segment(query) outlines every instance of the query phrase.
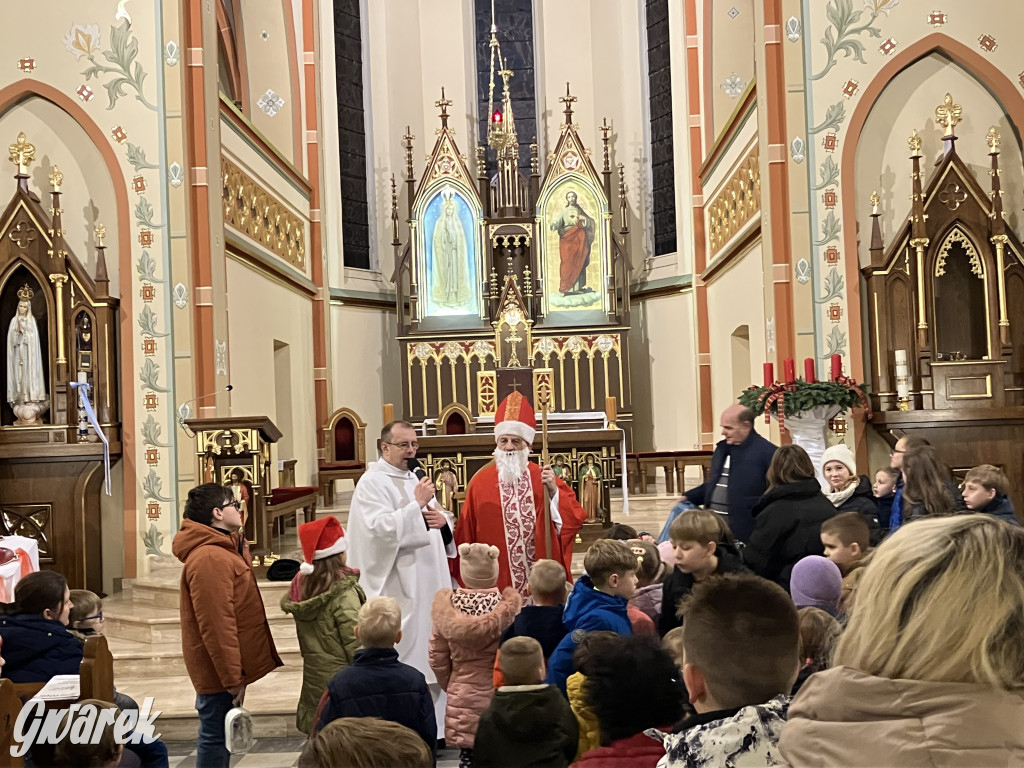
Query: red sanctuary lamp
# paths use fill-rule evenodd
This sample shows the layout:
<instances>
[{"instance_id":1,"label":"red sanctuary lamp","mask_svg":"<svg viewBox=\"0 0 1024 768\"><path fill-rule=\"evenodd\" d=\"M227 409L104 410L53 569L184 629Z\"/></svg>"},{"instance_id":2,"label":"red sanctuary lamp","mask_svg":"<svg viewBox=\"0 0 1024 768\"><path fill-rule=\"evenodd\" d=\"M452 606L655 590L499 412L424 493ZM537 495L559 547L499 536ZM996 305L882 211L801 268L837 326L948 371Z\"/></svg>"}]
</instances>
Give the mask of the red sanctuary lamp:
<instances>
[{"instance_id":1,"label":"red sanctuary lamp","mask_svg":"<svg viewBox=\"0 0 1024 768\"><path fill-rule=\"evenodd\" d=\"M503 119L502 113L500 110L496 110L492 113L491 120L493 124L500 124Z\"/></svg>"}]
</instances>

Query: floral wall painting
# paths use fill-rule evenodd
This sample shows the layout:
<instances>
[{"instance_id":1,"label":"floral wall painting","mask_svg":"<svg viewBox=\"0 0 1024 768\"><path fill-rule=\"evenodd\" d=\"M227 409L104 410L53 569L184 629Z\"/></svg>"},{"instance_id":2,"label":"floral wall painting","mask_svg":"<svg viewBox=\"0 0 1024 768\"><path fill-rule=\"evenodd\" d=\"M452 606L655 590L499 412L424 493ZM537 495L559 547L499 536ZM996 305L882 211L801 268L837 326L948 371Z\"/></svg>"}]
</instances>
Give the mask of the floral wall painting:
<instances>
[{"instance_id":1,"label":"floral wall painting","mask_svg":"<svg viewBox=\"0 0 1024 768\"><path fill-rule=\"evenodd\" d=\"M540 231L543 247L542 256L547 312L605 310L605 288L607 272L607 248L604 221L604 206L592 189L578 177L569 177L554 187L542 205L542 218Z\"/></svg>"},{"instance_id":2,"label":"floral wall painting","mask_svg":"<svg viewBox=\"0 0 1024 768\"><path fill-rule=\"evenodd\" d=\"M424 317L480 315L480 296L474 216L473 211L463 192L451 185L444 185L432 196L426 206L422 217L423 246L425 278L421 295L424 305Z\"/></svg>"}]
</instances>

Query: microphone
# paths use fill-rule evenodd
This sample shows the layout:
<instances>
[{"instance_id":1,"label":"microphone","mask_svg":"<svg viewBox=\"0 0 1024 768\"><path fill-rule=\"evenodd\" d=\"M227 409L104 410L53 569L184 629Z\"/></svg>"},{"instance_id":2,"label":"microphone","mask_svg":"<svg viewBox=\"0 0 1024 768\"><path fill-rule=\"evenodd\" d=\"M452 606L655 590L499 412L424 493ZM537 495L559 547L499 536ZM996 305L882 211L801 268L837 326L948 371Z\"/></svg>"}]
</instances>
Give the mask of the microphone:
<instances>
[{"instance_id":1,"label":"microphone","mask_svg":"<svg viewBox=\"0 0 1024 768\"><path fill-rule=\"evenodd\" d=\"M408 469L416 476L417 480L422 480L428 476L416 457L412 457L407 460ZM443 541L446 546L453 540L453 535L450 527L446 521L441 530ZM424 517L424 521L429 531L429 524Z\"/></svg>"},{"instance_id":2,"label":"microphone","mask_svg":"<svg viewBox=\"0 0 1024 768\"><path fill-rule=\"evenodd\" d=\"M222 391L231 392L233 389L233 385L229 384L222 389L196 397L179 405L177 411L177 423L188 435L190 431L185 423L186 419L191 415L190 405L217 395ZM190 434L189 437L194 437L194 434Z\"/></svg>"}]
</instances>

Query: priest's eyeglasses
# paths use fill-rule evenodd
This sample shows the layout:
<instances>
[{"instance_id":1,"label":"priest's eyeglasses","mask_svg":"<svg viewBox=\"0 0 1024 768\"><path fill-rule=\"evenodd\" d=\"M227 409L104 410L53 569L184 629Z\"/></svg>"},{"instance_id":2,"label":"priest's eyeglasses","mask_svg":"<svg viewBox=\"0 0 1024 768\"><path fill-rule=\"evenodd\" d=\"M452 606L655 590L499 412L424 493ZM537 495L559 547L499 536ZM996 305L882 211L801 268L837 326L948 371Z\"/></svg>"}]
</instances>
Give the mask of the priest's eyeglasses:
<instances>
[{"instance_id":1,"label":"priest's eyeglasses","mask_svg":"<svg viewBox=\"0 0 1024 768\"><path fill-rule=\"evenodd\" d=\"M419 445L418 442L411 442L393 443L386 441L381 441L387 444L397 448L403 451L409 450L410 448L413 450L418 450Z\"/></svg>"}]
</instances>

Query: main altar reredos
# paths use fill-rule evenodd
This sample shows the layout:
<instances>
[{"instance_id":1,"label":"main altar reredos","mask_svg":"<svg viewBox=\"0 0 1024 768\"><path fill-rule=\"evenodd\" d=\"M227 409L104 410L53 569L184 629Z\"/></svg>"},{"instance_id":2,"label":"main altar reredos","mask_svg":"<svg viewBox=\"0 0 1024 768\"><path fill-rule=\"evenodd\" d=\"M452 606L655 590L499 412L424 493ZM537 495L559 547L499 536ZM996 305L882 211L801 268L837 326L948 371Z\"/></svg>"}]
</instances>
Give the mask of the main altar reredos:
<instances>
[{"instance_id":1,"label":"main altar reredos","mask_svg":"<svg viewBox=\"0 0 1024 768\"><path fill-rule=\"evenodd\" d=\"M530 175L520 171L519 145L508 87L511 72L501 66L504 89L500 107L492 109L487 141L496 156L489 169L484 145L476 147L474 176L448 122L451 102L441 94L438 135L421 177L415 176L412 135L405 135L407 210L405 243L400 239L398 191L392 180L392 217L396 296L405 418L423 429L420 453L428 470L437 475L444 460L455 470L460 488L490 457L494 445L490 425L498 403L515 389L535 400L535 383L542 380L551 392L552 460L564 465L563 472L575 481L591 455L603 477L605 490L621 473L621 460L632 420L628 371L629 296L630 264L624 247L626 200L620 165L617 183L619 229L614 228L610 125L602 125L602 164L599 172L573 121L573 98L567 85L563 121L543 173L537 143L530 144Z\"/></svg>"}]
</instances>

